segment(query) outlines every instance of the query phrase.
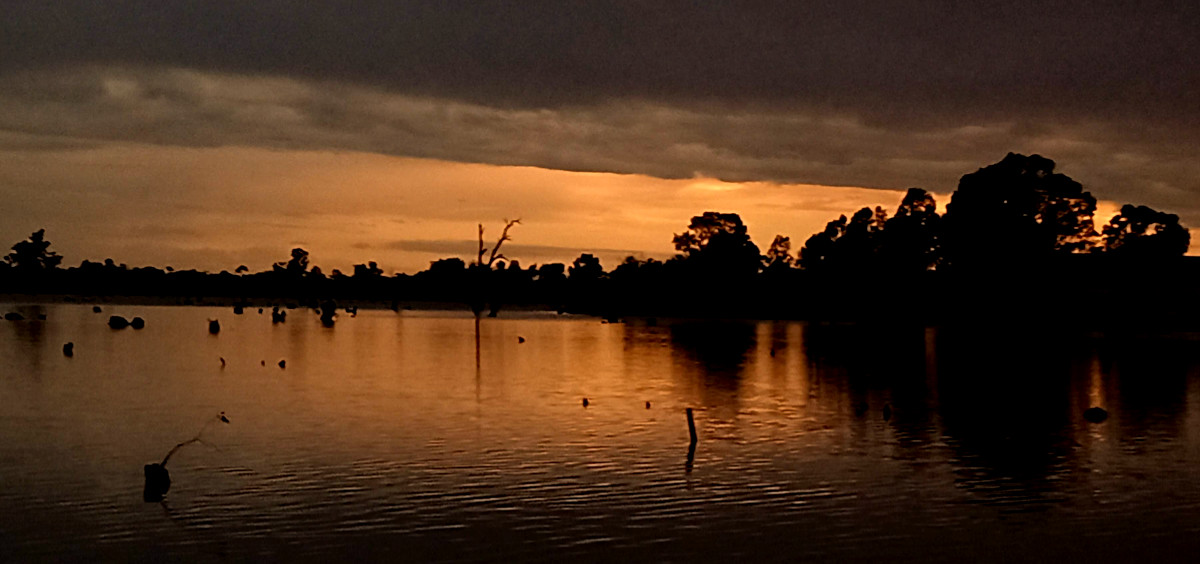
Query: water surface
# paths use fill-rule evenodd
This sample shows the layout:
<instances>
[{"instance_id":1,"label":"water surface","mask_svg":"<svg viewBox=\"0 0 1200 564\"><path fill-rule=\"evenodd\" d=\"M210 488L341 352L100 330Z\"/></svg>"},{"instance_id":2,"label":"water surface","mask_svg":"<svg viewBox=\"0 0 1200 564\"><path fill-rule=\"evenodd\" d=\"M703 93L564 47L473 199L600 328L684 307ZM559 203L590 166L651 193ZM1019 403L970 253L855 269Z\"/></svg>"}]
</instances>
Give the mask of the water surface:
<instances>
[{"instance_id":1,"label":"water surface","mask_svg":"<svg viewBox=\"0 0 1200 564\"><path fill-rule=\"evenodd\" d=\"M773 560L1017 561L1071 558L1190 560L1200 546L1200 439L1197 334L1095 333L978 327L867 326L764 322L620 324L538 315L482 320L452 313L365 311L325 329L313 313L295 309L283 325L252 309L239 316L227 309L124 306L8 305L29 320L0 324L0 547L10 560L202 560L371 558L408 561L563 560L729 561L742 557ZM223 410L231 419L171 458L172 489L162 503L142 502L142 464L156 461ZM145 330L111 330L105 323L110 313L146 318ZM688 461L687 407L694 408L701 441ZM1087 423L1081 414L1093 404L1109 409L1106 423ZM220 318L221 333L208 334L209 318ZM61 354L66 341L76 343L73 358Z\"/></svg>"}]
</instances>

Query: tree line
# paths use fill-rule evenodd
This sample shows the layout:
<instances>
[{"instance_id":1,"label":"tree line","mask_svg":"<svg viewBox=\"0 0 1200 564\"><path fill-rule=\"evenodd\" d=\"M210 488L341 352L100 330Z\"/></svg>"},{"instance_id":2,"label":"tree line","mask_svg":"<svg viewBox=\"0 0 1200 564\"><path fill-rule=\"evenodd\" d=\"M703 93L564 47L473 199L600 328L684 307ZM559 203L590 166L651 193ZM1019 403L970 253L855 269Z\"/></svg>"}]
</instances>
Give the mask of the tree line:
<instances>
[{"instance_id":1,"label":"tree line","mask_svg":"<svg viewBox=\"0 0 1200 564\"><path fill-rule=\"evenodd\" d=\"M252 274L245 266L219 274L120 265L85 261L77 268L60 269L62 257L50 250L43 230L14 245L0 267L0 291L11 293L58 293L103 296L166 296L309 303L329 300L386 302L395 307L414 302L470 307L477 315L494 314L506 307L543 307L615 317L631 315L722 316L837 318L940 316L953 309L984 312L1028 308L1046 298L1038 293L1066 292L1091 301L1108 299L1116 308L1152 293L1185 302L1195 266L1181 259L1189 247L1190 235L1177 216L1142 206L1127 205L1097 229L1095 197L1074 180L1056 171L1051 159L1010 153L1001 161L963 176L942 214L929 191L911 187L892 214L880 207L864 208L831 221L793 253L790 238L778 234L764 252L752 241L739 214L708 211L694 217L672 240L676 255L667 260L627 258L607 271L593 254L583 253L570 264L554 263L525 267L499 252L519 220L507 221L499 238L489 250L480 224L478 252L472 261L448 257L415 274L386 276L374 261L356 265L350 275L334 270L328 275L310 264L308 251L298 248L267 271ZM880 297L890 295L925 304L902 314L880 306ZM1154 274L1155 287L1146 287L1146 273Z\"/></svg>"}]
</instances>

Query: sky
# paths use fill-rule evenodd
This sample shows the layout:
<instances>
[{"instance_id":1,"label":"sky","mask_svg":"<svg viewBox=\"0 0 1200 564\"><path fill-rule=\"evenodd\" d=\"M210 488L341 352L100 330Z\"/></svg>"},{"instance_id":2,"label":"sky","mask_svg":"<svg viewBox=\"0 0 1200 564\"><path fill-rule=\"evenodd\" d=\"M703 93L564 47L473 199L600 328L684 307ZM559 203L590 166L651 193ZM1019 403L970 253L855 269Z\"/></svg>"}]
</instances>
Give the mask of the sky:
<instances>
[{"instance_id":1,"label":"sky","mask_svg":"<svg viewBox=\"0 0 1200 564\"><path fill-rule=\"evenodd\" d=\"M944 205L961 176L1015 152L1047 156L1101 200L1100 224L1125 202L1177 213L1186 227L1200 227L1200 25L1200 6L1190 2L890 2L878 1L598 2L399 0L318 1L10 0L0 21L0 247L42 228L67 265L106 258L130 264L207 269L266 268L300 245L326 271L372 260L388 271L416 272L442 256L472 257L478 222L494 238L506 219L521 218L505 254L526 264L565 261L592 251L610 268L623 256L667 258L672 235L705 210L740 213L761 248L782 233L798 247L828 221L867 205L894 209L909 186L926 188Z\"/></svg>"}]
</instances>

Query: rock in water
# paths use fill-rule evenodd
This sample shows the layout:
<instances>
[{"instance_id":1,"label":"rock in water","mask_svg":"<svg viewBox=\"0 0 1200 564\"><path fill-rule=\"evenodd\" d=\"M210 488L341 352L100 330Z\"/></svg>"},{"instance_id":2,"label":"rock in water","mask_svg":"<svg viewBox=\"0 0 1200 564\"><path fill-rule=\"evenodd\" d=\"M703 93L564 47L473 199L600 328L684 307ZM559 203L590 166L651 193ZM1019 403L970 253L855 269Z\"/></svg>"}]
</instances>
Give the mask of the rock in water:
<instances>
[{"instance_id":1,"label":"rock in water","mask_svg":"<svg viewBox=\"0 0 1200 564\"><path fill-rule=\"evenodd\" d=\"M145 502L160 502L168 491L171 484L170 476L166 468L160 464L156 463L144 465L144 470L145 482L143 496Z\"/></svg>"},{"instance_id":2,"label":"rock in water","mask_svg":"<svg viewBox=\"0 0 1200 564\"><path fill-rule=\"evenodd\" d=\"M63 345L63 352L64 356L68 357L72 357L73 353L74 343L72 342L68 342Z\"/></svg>"},{"instance_id":3,"label":"rock in water","mask_svg":"<svg viewBox=\"0 0 1200 564\"><path fill-rule=\"evenodd\" d=\"M20 321L26 319L21 314L14 312L9 312L4 315L4 319L10 321Z\"/></svg>"},{"instance_id":4,"label":"rock in water","mask_svg":"<svg viewBox=\"0 0 1200 564\"><path fill-rule=\"evenodd\" d=\"M139 317L135 317L131 320L130 324L133 329L141 329L145 327L145 321Z\"/></svg>"},{"instance_id":5,"label":"rock in water","mask_svg":"<svg viewBox=\"0 0 1200 564\"><path fill-rule=\"evenodd\" d=\"M95 313L101 313L102 311L101 307L99 306L93 306L92 311Z\"/></svg>"},{"instance_id":6,"label":"rock in water","mask_svg":"<svg viewBox=\"0 0 1200 564\"><path fill-rule=\"evenodd\" d=\"M131 323L123 317L114 315L109 317L108 323L109 327L115 329L122 329L128 327Z\"/></svg>"},{"instance_id":7,"label":"rock in water","mask_svg":"<svg viewBox=\"0 0 1200 564\"><path fill-rule=\"evenodd\" d=\"M1108 413L1105 409L1098 407L1091 407L1084 411L1083 415L1086 420L1092 423L1100 423L1105 421L1108 417Z\"/></svg>"},{"instance_id":8,"label":"rock in water","mask_svg":"<svg viewBox=\"0 0 1200 564\"><path fill-rule=\"evenodd\" d=\"M218 334L220 331L220 325L219 320L213 319L209 321L209 330L210 334Z\"/></svg>"}]
</instances>

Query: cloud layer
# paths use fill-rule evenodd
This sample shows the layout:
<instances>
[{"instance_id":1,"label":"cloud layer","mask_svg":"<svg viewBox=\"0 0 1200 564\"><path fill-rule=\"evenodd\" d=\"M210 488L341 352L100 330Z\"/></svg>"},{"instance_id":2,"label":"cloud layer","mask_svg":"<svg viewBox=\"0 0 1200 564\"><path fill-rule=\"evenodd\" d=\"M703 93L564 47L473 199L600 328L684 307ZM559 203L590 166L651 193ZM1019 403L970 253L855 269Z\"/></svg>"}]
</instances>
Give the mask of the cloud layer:
<instances>
[{"instance_id":1,"label":"cloud layer","mask_svg":"<svg viewBox=\"0 0 1200 564\"><path fill-rule=\"evenodd\" d=\"M946 115L957 122L1005 120L1015 114L1059 117L1122 116L1194 123L1200 111L1193 102L1198 75L1200 7L1187 1L1021 0L886 2L880 0L641 2L518 0L361 0L353 1L274 0L261 2L157 0L39 2L20 0L8 3L0 27L0 70L61 67L82 64L163 66L369 85L397 92L503 107L543 108L601 104L615 98L643 99L670 106L691 102L778 107L794 105L856 114L869 121L905 121L946 126Z\"/></svg>"},{"instance_id":2,"label":"cloud layer","mask_svg":"<svg viewBox=\"0 0 1200 564\"><path fill-rule=\"evenodd\" d=\"M801 110L721 110L700 106L670 106L624 100L555 109L506 108L398 94L381 89L276 77L253 77L171 69L87 67L64 71L28 71L8 76L0 102L0 147L35 151L47 148L96 146L116 141L191 147L247 146L289 150L342 150L467 162L646 175L663 178L708 177L737 182L759 181L899 189L917 185L939 192L952 192L960 175L1000 159L1008 151L1039 153L1058 160L1061 170L1081 181L1101 198L1147 204L1182 214L1193 225L1200 224L1200 150L1172 129L1142 125L1135 128L1101 120L1032 125L1016 121L971 124L915 130L869 123L860 118Z\"/></svg>"}]
</instances>

